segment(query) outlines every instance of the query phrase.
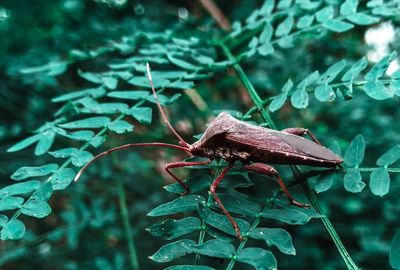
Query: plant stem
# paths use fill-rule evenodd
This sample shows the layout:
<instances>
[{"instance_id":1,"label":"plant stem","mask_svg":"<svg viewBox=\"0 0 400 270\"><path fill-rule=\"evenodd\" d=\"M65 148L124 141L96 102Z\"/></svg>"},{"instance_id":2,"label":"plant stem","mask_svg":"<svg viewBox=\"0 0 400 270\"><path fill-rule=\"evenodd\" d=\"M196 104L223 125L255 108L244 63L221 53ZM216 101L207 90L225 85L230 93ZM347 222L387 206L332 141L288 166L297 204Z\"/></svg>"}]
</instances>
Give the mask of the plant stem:
<instances>
[{"instance_id":1,"label":"plant stem","mask_svg":"<svg viewBox=\"0 0 400 270\"><path fill-rule=\"evenodd\" d=\"M333 226L328 217L322 213L322 209L316 196L309 186L305 181L302 185L306 195L310 201L316 211L324 216L322 219L321 219L325 228L329 234L338 250L344 262L349 270L357 270L359 269L350 256L343 244L340 238L333 227ZM239 64L240 63L235 63L233 67L238 76L247 90L253 102L259 110L261 114L265 121L271 128L276 129L276 126L272 120L269 113L263 106L263 101L260 97L252 84ZM227 46L222 42L220 45L225 55L228 59L232 61L237 61ZM291 166L294 175L297 180L301 183L301 178L305 178L301 174L301 172L299 168L295 166Z\"/></svg>"},{"instance_id":2,"label":"plant stem","mask_svg":"<svg viewBox=\"0 0 400 270\"><path fill-rule=\"evenodd\" d=\"M232 66L241 80L243 84L247 90L251 98L255 104L257 108L261 113L266 122L271 128L276 129L276 127L272 120L268 111L263 108L263 101L258 94L254 87L250 81L242 68L239 64L240 63L236 63ZM225 54L230 61L236 61L235 57L233 56L231 52L226 45L222 43L220 44Z\"/></svg>"},{"instance_id":3,"label":"plant stem","mask_svg":"<svg viewBox=\"0 0 400 270\"><path fill-rule=\"evenodd\" d=\"M122 178L119 178L117 185L119 202L121 210L121 215L123 222L125 232L128 244L129 254L131 265L133 270L139 270L140 268L135 244L132 232L132 228L129 220L128 209L125 190L123 185L123 181Z\"/></svg>"}]
</instances>

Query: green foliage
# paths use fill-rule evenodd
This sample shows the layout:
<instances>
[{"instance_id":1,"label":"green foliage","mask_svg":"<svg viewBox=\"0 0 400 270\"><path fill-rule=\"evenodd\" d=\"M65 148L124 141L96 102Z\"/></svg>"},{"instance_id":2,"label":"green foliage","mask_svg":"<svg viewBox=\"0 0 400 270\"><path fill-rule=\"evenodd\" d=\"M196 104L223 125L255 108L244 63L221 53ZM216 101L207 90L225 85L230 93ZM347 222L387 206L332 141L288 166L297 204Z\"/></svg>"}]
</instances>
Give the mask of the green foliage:
<instances>
[{"instance_id":1,"label":"green foliage","mask_svg":"<svg viewBox=\"0 0 400 270\"><path fill-rule=\"evenodd\" d=\"M358 33L391 18L397 27L399 10L398 1L279 1L267 0L259 7L236 3L220 4L235 20L229 33L218 30L207 14L185 17L185 9L161 1L156 10L154 4L134 4L135 20L125 22L127 30L118 29L121 17L131 18L132 8L123 5L104 16L113 20L94 19L83 22L81 28L92 31L92 25L109 25L97 33L108 42L91 41L66 23L59 29L76 34L77 43L68 42L59 47L54 56L19 64L10 60L18 86L23 82L40 94L27 97L38 100L43 88L51 88L52 107L46 95L21 118L33 125L40 125L29 116L40 106L46 112L40 127L31 127L32 133L23 138L10 136L4 148L14 157L12 180L0 188L0 238L6 241L7 249L0 257L0 266L12 262L22 265L21 270L32 265L23 263L24 258L36 258L39 253L43 261L36 263L46 270L51 259L66 269L86 269L155 269L160 267L171 270L248 269L288 269L294 265L300 269L340 269L359 269L355 262L366 269L378 269L377 264L389 264L395 269L400 268L399 257L398 214L396 194L400 155L395 119L383 114L386 110L393 109L400 96L400 70L388 75L389 65L397 62L396 46L376 63L369 63L365 55L367 49ZM226 109L240 120L274 129L299 125L315 130L324 144L334 139L340 140L330 148L339 155L344 151L342 168L326 168L279 166L278 170L297 200L311 203L311 210L290 205L281 189L272 178L246 172L238 161L218 188L218 196L238 225L243 241L238 240L232 224L209 192L210 184L228 164L223 160L215 160L207 166L189 166L185 181L189 188L189 195L178 197L184 190L178 183L166 184L164 192L156 192L157 181L162 177L150 170L158 165L152 160L168 160L156 150L141 153L121 159L114 155L88 171L93 183L81 182L71 185L78 171L104 149L124 143L144 141L168 141L155 118L158 112L146 72L146 63L150 64L154 83L160 104L171 109L171 121L185 133L184 137L204 131L211 112ZM103 1L87 4L82 1L63 1L63 8L75 10L67 15L53 15L61 20L78 20L71 15L84 17L83 7L109 11L118 1ZM11 120L2 119L0 133L11 125L18 108L12 108ZM318 243L333 240L332 249L324 253ZM14 152L30 155L32 149L36 160L17 157ZM359 120L371 122L385 132L370 128ZM164 15L173 10L179 15L170 20ZM366 221L363 212L368 218L372 216L383 224ZM342 236L351 247L350 254L341 241ZM395 235L389 248L387 235ZM7 50L1 45L0 54L10 54ZM333 245L340 255L325 256L334 253ZM11 85L11 75L7 75L7 84ZM61 248L71 254L60 255ZM375 263L365 258L378 257ZM57 10L54 4L43 4ZM377 200L382 209L376 210ZM342 41L346 50L340 51ZM319 47L327 50L316 53ZM41 47L40 56L47 50ZM325 192L318 199L315 194ZM143 235L144 227L150 234Z\"/></svg>"}]
</instances>

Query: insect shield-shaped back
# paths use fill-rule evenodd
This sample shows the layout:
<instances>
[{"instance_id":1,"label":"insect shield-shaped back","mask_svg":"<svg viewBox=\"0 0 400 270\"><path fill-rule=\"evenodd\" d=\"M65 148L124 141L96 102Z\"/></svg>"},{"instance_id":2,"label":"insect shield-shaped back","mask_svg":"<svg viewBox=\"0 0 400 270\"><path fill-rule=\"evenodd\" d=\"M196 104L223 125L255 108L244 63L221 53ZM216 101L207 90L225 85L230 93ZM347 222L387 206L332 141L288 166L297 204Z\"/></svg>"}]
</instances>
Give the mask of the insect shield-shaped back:
<instances>
[{"instance_id":1,"label":"insect shield-shaped back","mask_svg":"<svg viewBox=\"0 0 400 270\"><path fill-rule=\"evenodd\" d=\"M225 139L226 134L231 130L235 128L238 124L243 123L237 120L225 112L222 112L209 124L202 137L197 141L191 145L190 150L194 155L203 156L211 158L215 158L219 157L228 160L233 156L229 153L232 147ZM223 153L226 152L226 154Z\"/></svg>"},{"instance_id":2,"label":"insect shield-shaped back","mask_svg":"<svg viewBox=\"0 0 400 270\"><path fill-rule=\"evenodd\" d=\"M341 163L342 159L330 150L323 146L299 136L285 132L273 130L257 126L244 122L238 120L226 113L221 113L209 126L200 140L194 143L191 147L191 152L196 155L212 158L222 158L228 161L232 161L239 160L243 162L253 161L256 162L281 164L304 165L309 165L321 167L333 167Z\"/></svg>"}]
</instances>

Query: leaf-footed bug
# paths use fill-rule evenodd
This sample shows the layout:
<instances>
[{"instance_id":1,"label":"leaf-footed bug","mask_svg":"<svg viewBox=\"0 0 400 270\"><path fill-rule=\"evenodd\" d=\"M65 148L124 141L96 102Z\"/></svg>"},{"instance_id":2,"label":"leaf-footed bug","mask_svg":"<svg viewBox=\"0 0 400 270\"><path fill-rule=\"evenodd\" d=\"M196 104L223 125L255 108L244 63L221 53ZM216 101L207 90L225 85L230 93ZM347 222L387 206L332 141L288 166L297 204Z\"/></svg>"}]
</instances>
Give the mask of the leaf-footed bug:
<instances>
[{"instance_id":1,"label":"leaf-footed bug","mask_svg":"<svg viewBox=\"0 0 400 270\"><path fill-rule=\"evenodd\" d=\"M212 159L219 158L223 159L229 163L212 183L210 187L210 192L220 208L228 218L236 233L237 238L243 239L237 224L220 200L216 192L219 185L227 173L233 167L234 161L242 161L245 170L276 178L280 186L292 205L308 208L307 204L300 203L293 198L275 168L264 163L299 165L308 165L320 167L335 167L342 163L342 159L330 150L321 145L314 135L305 128L291 128L279 131L253 125L236 119L224 112L220 113L209 125L201 138L192 144L186 142L171 125L162 108L153 84L149 64L147 64L147 74L157 106L166 125L179 140L179 145L158 142L142 143L132 143L113 148L99 154L92 159L79 171L74 180L78 180L82 174L95 160L112 152L132 147L150 146L159 147L166 147L184 151L193 156L206 157L207 161L199 161L187 162L183 161L166 164L165 169L169 175L177 181L185 190L182 195L186 194L189 188L185 182L173 173L171 169L176 168L209 164ZM308 134L313 141L306 140L303 136Z\"/></svg>"}]
</instances>

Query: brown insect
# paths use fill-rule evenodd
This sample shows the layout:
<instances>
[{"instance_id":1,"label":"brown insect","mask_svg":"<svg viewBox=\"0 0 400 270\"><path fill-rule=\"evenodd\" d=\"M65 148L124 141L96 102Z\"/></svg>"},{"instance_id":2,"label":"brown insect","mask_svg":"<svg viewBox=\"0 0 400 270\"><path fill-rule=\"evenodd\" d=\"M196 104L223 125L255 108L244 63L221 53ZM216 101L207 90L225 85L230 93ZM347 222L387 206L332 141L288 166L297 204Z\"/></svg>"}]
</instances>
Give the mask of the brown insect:
<instances>
[{"instance_id":1,"label":"brown insect","mask_svg":"<svg viewBox=\"0 0 400 270\"><path fill-rule=\"evenodd\" d=\"M192 144L187 143L172 126L166 116L159 102L153 83L148 63L147 66L147 75L159 110L165 123L179 141L179 145L158 142L142 143L132 143L113 148L97 155L82 168L75 177L75 182L93 161L112 152L127 148L144 146L167 147L185 151L191 155L209 158L205 161L177 162L166 164L165 169L184 189L183 196L190 190L187 184L172 172L171 169L192 166L209 164L214 158L221 158L230 163L210 185L210 192L220 208L228 218L234 228L237 237L241 240L243 239L237 224L218 197L215 191L236 160L242 162L245 170L276 178L280 186L291 204L308 209L309 205L298 202L291 195L275 168L264 163L299 165L307 165L332 168L342 163L342 158L323 146L309 130L302 128L291 128L279 131L252 125L236 119L224 112L219 114L210 124L201 138ZM308 134L313 141L306 140L303 136Z\"/></svg>"}]
</instances>

